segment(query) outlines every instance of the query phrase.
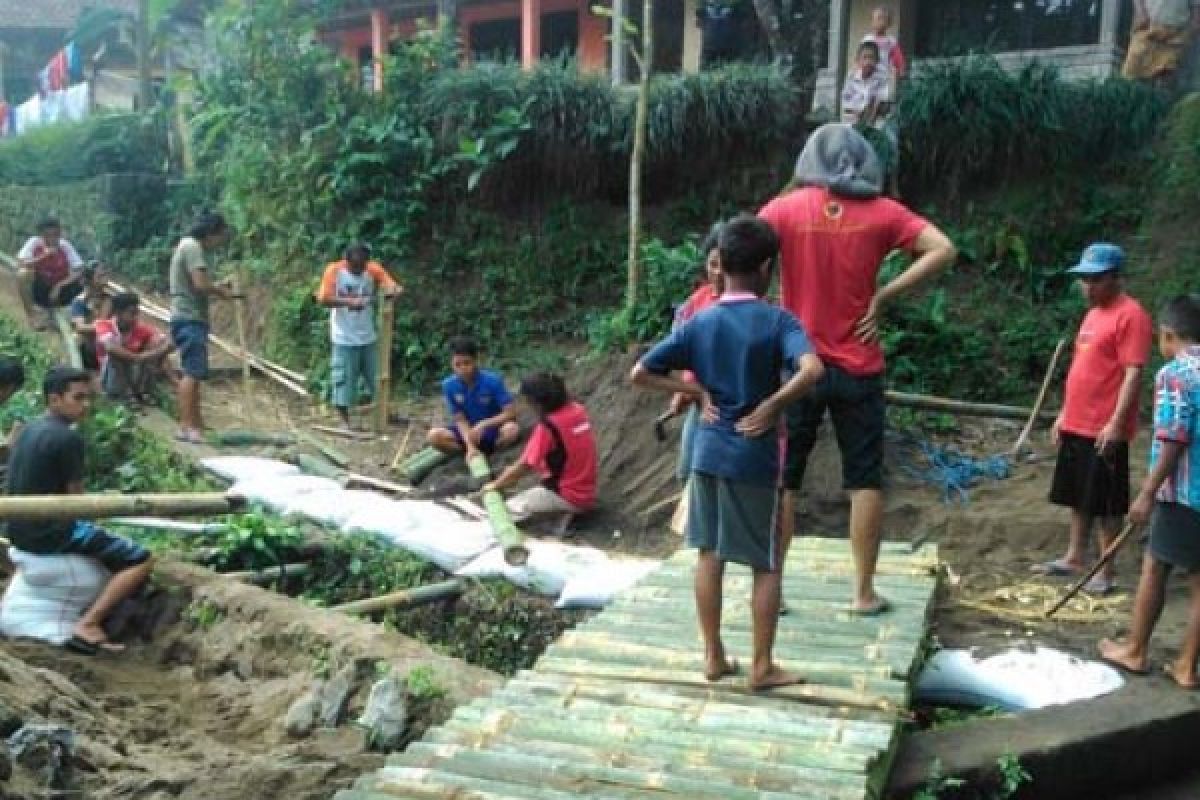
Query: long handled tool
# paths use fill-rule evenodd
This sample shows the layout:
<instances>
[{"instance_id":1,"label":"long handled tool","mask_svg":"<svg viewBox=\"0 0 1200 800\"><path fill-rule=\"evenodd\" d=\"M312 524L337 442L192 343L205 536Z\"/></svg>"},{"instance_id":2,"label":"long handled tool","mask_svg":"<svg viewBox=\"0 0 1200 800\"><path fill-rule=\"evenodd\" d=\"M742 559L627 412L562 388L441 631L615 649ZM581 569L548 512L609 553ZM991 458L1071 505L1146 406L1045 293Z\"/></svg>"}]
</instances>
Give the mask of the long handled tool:
<instances>
[{"instance_id":1,"label":"long handled tool","mask_svg":"<svg viewBox=\"0 0 1200 800\"><path fill-rule=\"evenodd\" d=\"M1038 418L1045 401L1060 358L1067 342L1065 338L1059 340L1050 361L1030 416L1009 454L1013 458L1018 457Z\"/></svg>"},{"instance_id":2,"label":"long handled tool","mask_svg":"<svg viewBox=\"0 0 1200 800\"><path fill-rule=\"evenodd\" d=\"M668 410L657 416L654 421L654 432L656 440L661 443L667 441L666 423L679 414L673 410Z\"/></svg>"},{"instance_id":3,"label":"long handled tool","mask_svg":"<svg viewBox=\"0 0 1200 800\"><path fill-rule=\"evenodd\" d=\"M1129 522L1107 548L1096 563L1082 576L1076 582L1055 605L1045 612L1046 618L1050 618L1077 594L1081 591L1084 586L1107 564L1111 562L1124 542L1135 529L1134 523Z\"/></svg>"}]
</instances>

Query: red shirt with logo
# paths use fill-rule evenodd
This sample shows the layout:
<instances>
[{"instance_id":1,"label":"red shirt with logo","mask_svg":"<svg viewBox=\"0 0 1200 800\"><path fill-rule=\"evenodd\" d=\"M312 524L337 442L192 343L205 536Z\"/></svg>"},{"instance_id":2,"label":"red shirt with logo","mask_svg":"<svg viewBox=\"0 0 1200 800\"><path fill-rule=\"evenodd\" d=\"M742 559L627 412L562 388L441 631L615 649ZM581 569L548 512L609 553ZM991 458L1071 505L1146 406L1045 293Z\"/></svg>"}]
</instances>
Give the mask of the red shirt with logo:
<instances>
[{"instance_id":1,"label":"red shirt with logo","mask_svg":"<svg viewBox=\"0 0 1200 800\"><path fill-rule=\"evenodd\" d=\"M585 408L577 402L569 402L565 406L550 414L534 428L521 458L522 462L549 480L553 477L551 454L559 447L555 437L546 424L546 419L557 428L562 441L562 452L565 456L558 478L556 491L563 499L582 510L591 508L595 504L598 467L597 450L593 431Z\"/></svg>"},{"instance_id":2,"label":"red shirt with logo","mask_svg":"<svg viewBox=\"0 0 1200 800\"><path fill-rule=\"evenodd\" d=\"M1089 309L1083 320L1076 338L1071 366L1068 373L1060 429L1065 432L1092 438L1097 437L1115 412L1126 368L1143 366L1147 363L1154 334L1152 319L1137 301L1124 293L1106 306ZM1136 396L1122 432L1127 441L1133 438L1137 429L1138 403Z\"/></svg>"},{"instance_id":3,"label":"red shirt with logo","mask_svg":"<svg viewBox=\"0 0 1200 800\"><path fill-rule=\"evenodd\" d=\"M856 376L876 375L884 370L884 354L879 343L864 343L854 334L856 323L864 316L875 294L879 270L887 253L897 249L909 250L929 222L888 197L864 199L838 196L821 187L804 187L770 201L758 215L770 224L780 238L782 259L781 280L781 305L799 317L821 360Z\"/></svg>"},{"instance_id":4,"label":"red shirt with logo","mask_svg":"<svg viewBox=\"0 0 1200 800\"><path fill-rule=\"evenodd\" d=\"M142 352L158 338L160 334L156 329L140 320L136 322L130 331L122 333L119 329L114 318L100 320L96 322L97 360L101 368L105 365L108 355L106 347L115 344L131 352L138 353Z\"/></svg>"}]
</instances>

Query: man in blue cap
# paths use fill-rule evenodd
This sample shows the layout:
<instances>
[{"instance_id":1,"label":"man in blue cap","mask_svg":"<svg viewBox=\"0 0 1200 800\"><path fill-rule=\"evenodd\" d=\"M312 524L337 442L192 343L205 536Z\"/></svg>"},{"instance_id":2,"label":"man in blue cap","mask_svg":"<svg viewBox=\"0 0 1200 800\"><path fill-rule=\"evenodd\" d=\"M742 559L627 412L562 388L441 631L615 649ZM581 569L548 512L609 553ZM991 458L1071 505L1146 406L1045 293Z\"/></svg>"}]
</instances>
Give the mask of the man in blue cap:
<instances>
[{"instance_id":1,"label":"man in blue cap","mask_svg":"<svg viewBox=\"0 0 1200 800\"><path fill-rule=\"evenodd\" d=\"M1153 321L1140 304L1122 290L1121 271L1125 258L1120 246L1098 242L1085 249L1080 263L1067 271L1076 276L1089 309L1080 326L1067 379L1063 407L1050 432L1059 452L1049 500L1071 509L1068 549L1064 557L1034 567L1035 571L1049 575L1072 576L1085 569L1092 522L1098 522L1104 547L1114 538L1129 507L1128 447L1137 430L1139 381L1153 341ZM1090 593L1105 594L1113 589L1113 567L1111 562L1084 587Z\"/></svg>"}]
</instances>

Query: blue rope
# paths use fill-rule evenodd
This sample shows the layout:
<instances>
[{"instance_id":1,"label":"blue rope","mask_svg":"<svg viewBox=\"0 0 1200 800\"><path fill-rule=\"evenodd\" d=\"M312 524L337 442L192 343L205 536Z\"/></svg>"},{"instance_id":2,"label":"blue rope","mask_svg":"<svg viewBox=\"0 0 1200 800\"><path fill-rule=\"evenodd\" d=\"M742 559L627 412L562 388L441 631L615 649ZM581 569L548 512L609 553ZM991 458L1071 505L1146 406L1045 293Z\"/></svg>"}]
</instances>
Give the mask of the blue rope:
<instances>
[{"instance_id":1,"label":"blue rope","mask_svg":"<svg viewBox=\"0 0 1200 800\"><path fill-rule=\"evenodd\" d=\"M904 464L900 467L907 475L921 482L940 488L945 504L956 503L965 505L969 498L968 490L984 479L997 480L1007 479L1011 473L1011 464L1006 456L1001 455L979 458L966 455L953 449L939 447L927 441L911 439L905 443L917 451L925 463L922 467L912 463Z\"/></svg>"}]
</instances>

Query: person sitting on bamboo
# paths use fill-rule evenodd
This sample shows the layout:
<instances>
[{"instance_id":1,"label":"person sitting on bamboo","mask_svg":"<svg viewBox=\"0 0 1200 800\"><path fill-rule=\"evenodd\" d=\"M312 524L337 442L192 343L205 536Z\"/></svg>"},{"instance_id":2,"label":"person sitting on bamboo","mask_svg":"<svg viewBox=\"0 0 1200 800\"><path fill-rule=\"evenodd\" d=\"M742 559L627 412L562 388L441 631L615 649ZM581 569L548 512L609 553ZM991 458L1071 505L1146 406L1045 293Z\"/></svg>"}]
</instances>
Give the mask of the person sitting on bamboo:
<instances>
[{"instance_id":1,"label":"person sitting on bamboo","mask_svg":"<svg viewBox=\"0 0 1200 800\"><path fill-rule=\"evenodd\" d=\"M431 429L426 440L431 447L449 454L465 453L468 460L477 454L489 455L514 443L520 436L514 401L499 373L479 368L479 345L470 337L455 337L450 343L452 374L443 380L442 389L450 421L448 425Z\"/></svg>"},{"instance_id":2,"label":"person sitting on bamboo","mask_svg":"<svg viewBox=\"0 0 1200 800\"><path fill-rule=\"evenodd\" d=\"M85 370L57 365L48 371L43 382L43 392L47 408L43 416L26 426L17 439L9 462L8 495L79 495L83 493L85 446L84 439L74 426L86 416L91 400L92 377ZM95 559L111 572L112 576L90 607L77 622L65 647L80 654L93 655L101 651L121 652L125 646L109 642L102 623L119 603L136 592L149 576L152 566L151 554L139 544L111 534L87 520L13 520L8 522L8 535L13 547L24 552L40 555L79 555Z\"/></svg>"},{"instance_id":3,"label":"person sitting on bamboo","mask_svg":"<svg viewBox=\"0 0 1200 800\"><path fill-rule=\"evenodd\" d=\"M535 472L543 477L541 485L529 488L508 499L507 506L515 523L537 517L558 516L558 523L553 530L561 536L575 516L590 509L595 503L598 466L595 436L586 410L582 404L571 399L561 376L549 373L535 373L522 380L518 395L532 407L539 420L530 437L521 458L502 472L497 479L484 486L484 490L504 490L516 486L525 475Z\"/></svg>"}]
</instances>

